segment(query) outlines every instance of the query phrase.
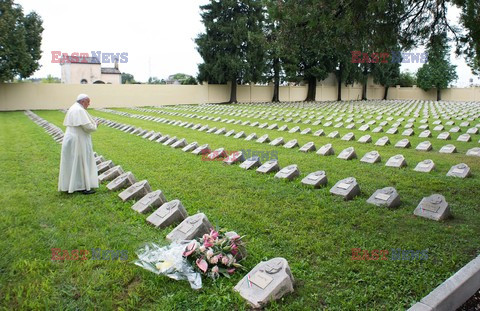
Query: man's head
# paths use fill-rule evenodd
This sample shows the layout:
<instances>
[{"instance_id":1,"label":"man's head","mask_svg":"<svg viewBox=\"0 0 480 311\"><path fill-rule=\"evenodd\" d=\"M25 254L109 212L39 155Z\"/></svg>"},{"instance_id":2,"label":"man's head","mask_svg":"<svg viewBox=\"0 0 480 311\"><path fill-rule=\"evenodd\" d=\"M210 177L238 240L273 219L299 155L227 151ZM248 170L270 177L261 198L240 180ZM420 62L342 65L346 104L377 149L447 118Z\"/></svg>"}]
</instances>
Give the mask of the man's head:
<instances>
[{"instance_id":1,"label":"man's head","mask_svg":"<svg viewBox=\"0 0 480 311\"><path fill-rule=\"evenodd\" d=\"M81 94L77 96L77 102L82 105L85 109L87 109L90 103L90 98L85 94Z\"/></svg>"}]
</instances>

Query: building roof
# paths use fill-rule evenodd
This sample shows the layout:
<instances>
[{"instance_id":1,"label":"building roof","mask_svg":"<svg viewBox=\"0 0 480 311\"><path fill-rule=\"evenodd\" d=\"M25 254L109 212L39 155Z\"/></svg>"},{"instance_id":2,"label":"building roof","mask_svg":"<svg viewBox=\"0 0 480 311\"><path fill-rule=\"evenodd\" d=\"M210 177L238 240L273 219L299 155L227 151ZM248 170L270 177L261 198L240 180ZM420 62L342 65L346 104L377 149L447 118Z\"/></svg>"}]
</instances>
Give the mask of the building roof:
<instances>
[{"instance_id":1,"label":"building roof","mask_svg":"<svg viewBox=\"0 0 480 311\"><path fill-rule=\"evenodd\" d=\"M71 55L65 58L62 56L60 60L61 64L65 63L69 63L88 64L101 64L98 58L94 57L86 57L74 56L72 57Z\"/></svg>"},{"instance_id":2,"label":"building roof","mask_svg":"<svg viewBox=\"0 0 480 311\"><path fill-rule=\"evenodd\" d=\"M118 70L120 69L115 68L101 68L101 74L120 74L122 73Z\"/></svg>"}]
</instances>

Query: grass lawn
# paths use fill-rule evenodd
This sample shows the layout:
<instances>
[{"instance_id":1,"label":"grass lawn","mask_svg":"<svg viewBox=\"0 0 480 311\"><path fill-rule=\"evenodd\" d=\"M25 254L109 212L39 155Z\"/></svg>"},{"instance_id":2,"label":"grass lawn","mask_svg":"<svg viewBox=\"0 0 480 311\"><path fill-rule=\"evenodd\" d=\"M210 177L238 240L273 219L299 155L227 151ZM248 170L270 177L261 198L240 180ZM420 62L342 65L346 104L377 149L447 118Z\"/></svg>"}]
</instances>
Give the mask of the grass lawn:
<instances>
[{"instance_id":1,"label":"grass lawn","mask_svg":"<svg viewBox=\"0 0 480 311\"><path fill-rule=\"evenodd\" d=\"M203 144L208 142L212 148L278 151L280 165L298 164L302 176L290 182L215 162L202 161L199 157L103 126L93 135L94 151L133 172L138 180L147 179L154 190L161 189L168 200L180 199L190 215L204 212L212 223L246 236L248 257L244 264L250 269L262 260L283 256L288 260L295 280L295 292L268 306L268 310L404 310L427 294L478 254L480 250L480 204L477 196L480 183L480 160L463 155L467 149L478 146L478 134L472 143L448 142L411 137L412 149L400 150L391 146L383 147L275 131L223 123L121 109L131 113L159 116L251 133L256 132L258 137L268 133L271 139L281 136L286 140L298 138L300 145L313 140L317 147L332 141L337 155L345 147L354 146L359 157L371 150L379 150L383 163L374 165L311 154L205 133L170 125L130 118L92 110L92 115L130 124ZM132 201L124 203L103 185L95 195L68 195L57 192L57 185L61 146L21 112L1 112L0 117L0 229L3 234L0 244L0 309L69 309L241 310L250 308L232 289L244 274L236 274L231 279L205 280L203 290L193 291L187 282L174 281L134 266L135 251L146 242L166 243L165 236L174 226L160 231L145 224L145 217L131 210ZM97 260L51 261L51 248L128 250L128 260L104 261ZM352 261L352 248L379 249L428 250L428 260L404 261L383 260L373 261ZM415 217L413 211L421 199L434 193L444 194L455 217L442 223ZM377 189L389 186L396 187L403 202L398 209L388 210L367 204L366 200ZM361 187L361 195L348 202L329 194L329 190L339 179L354 176ZM315 170L326 170L329 181L327 187L315 190L300 184L302 177ZM450 167L463 161L472 168L473 177L464 180L444 176ZM389 157L400 152L405 156L409 166L403 169L388 168L383 165ZM438 170L428 174L413 172L413 166L425 159L433 159ZM61 127L65 115L58 111L34 111L41 117ZM437 151L428 153L416 152L413 147L423 140L430 140ZM460 154L444 155L437 150L448 143L456 144ZM357 137L370 134L374 142L385 133L375 134L352 130ZM343 135L351 130L329 128L326 132L337 130Z\"/></svg>"}]
</instances>

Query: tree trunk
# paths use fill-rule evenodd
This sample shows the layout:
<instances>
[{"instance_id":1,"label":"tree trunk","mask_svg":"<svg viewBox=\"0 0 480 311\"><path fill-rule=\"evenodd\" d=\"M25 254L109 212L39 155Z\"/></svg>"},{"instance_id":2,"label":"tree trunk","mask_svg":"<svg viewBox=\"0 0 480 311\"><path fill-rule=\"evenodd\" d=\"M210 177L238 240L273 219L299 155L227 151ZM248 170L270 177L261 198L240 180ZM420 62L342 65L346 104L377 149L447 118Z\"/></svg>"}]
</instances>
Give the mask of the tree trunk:
<instances>
[{"instance_id":1,"label":"tree trunk","mask_svg":"<svg viewBox=\"0 0 480 311\"><path fill-rule=\"evenodd\" d=\"M362 100L367 100L367 82L366 80L362 87Z\"/></svg>"},{"instance_id":2,"label":"tree trunk","mask_svg":"<svg viewBox=\"0 0 480 311\"><path fill-rule=\"evenodd\" d=\"M275 58L273 62L274 76L274 90L273 95L272 102L279 102L279 94L280 74L280 66L279 58Z\"/></svg>"},{"instance_id":3,"label":"tree trunk","mask_svg":"<svg viewBox=\"0 0 480 311\"><path fill-rule=\"evenodd\" d=\"M437 88L437 101L440 101L441 99L441 89L439 88Z\"/></svg>"},{"instance_id":4,"label":"tree trunk","mask_svg":"<svg viewBox=\"0 0 480 311\"><path fill-rule=\"evenodd\" d=\"M343 69L341 63L340 65L337 76L337 88L338 86L337 93L337 101L341 101L342 99L342 79Z\"/></svg>"},{"instance_id":5,"label":"tree trunk","mask_svg":"<svg viewBox=\"0 0 480 311\"><path fill-rule=\"evenodd\" d=\"M233 79L231 82L231 93L229 103L236 103L237 101L237 86L236 79Z\"/></svg>"},{"instance_id":6,"label":"tree trunk","mask_svg":"<svg viewBox=\"0 0 480 311\"><path fill-rule=\"evenodd\" d=\"M307 99L306 97L305 101L315 101L316 97L316 83L317 81L315 77L309 77L307 81L308 81L308 86Z\"/></svg>"},{"instance_id":7,"label":"tree trunk","mask_svg":"<svg viewBox=\"0 0 480 311\"><path fill-rule=\"evenodd\" d=\"M385 86L384 98L382 99L387 100L388 94L388 92L389 86Z\"/></svg>"}]
</instances>

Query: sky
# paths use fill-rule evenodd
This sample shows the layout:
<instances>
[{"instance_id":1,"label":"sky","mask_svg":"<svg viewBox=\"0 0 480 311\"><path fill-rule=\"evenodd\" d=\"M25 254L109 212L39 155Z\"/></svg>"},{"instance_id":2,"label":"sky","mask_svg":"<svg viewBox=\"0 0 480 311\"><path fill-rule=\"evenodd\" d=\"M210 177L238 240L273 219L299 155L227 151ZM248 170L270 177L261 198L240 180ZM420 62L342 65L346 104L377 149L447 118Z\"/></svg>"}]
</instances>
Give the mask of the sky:
<instances>
[{"instance_id":1,"label":"sky","mask_svg":"<svg viewBox=\"0 0 480 311\"><path fill-rule=\"evenodd\" d=\"M52 0L15 0L23 7L25 14L33 10L37 12L43 19L42 59L40 61L41 67L32 77L41 78L50 74L56 77L61 77L60 65L52 62L52 50L70 54L75 52L92 54L92 51L104 53L128 53L128 62L119 64L120 71L133 74L136 81L146 82L150 76L166 79L170 74L183 73L195 76L198 72L198 65L202 60L196 49L194 40L205 29L201 21L199 6L208 2L208 0L176 0L172 1L158 0L115 1L109 0L56 1ZM469 79L474 78L474 83L480 84L479 77L474 76L462 57L456 58L452 51L451 60L457 67L458 80L452 84L461 87L470 85ZM422 64L402 64L401 69L415 72ZM448 17L452 20L458 20L459 9L451 8ZM424 52L423 47L411 50L417 53ZM113 63L104 63L102 67L113 67Z\"/></svg>"}]
</instances>

